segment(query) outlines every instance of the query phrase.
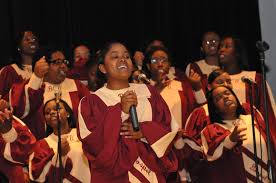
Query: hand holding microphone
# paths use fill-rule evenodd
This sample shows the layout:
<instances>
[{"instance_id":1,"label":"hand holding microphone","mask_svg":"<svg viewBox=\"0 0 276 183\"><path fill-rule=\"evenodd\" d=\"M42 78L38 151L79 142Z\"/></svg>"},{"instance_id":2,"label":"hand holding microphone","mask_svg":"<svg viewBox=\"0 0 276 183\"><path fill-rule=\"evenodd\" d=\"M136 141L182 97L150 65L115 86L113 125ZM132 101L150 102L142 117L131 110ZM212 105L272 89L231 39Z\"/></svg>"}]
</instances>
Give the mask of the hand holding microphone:
<instances>
[{"instance_id":1,"label":"hand holding microphone","mask_svg":"<svg viewBox=\"0 0 276 183\"><path fill-rule=\"evenodd\" d=\"M252 84L258 85L257 84L257 83L251 79L244 76L240 79L245 83Z\"/></svg>"},{"instance_id":2,"label":"hand holding microphone","mask_svg":"<svg viewBox=\"0 0 276 183\"><path fill-rule=\"evenodd\" d=\"M136 109L137 103L138 105L137 98L137 97L134 91L128 91L121 95L121 103L122 111L127 114L130 114L132 127L134 131L139 131L139 124Z\"/></svg>"}]
</instances>

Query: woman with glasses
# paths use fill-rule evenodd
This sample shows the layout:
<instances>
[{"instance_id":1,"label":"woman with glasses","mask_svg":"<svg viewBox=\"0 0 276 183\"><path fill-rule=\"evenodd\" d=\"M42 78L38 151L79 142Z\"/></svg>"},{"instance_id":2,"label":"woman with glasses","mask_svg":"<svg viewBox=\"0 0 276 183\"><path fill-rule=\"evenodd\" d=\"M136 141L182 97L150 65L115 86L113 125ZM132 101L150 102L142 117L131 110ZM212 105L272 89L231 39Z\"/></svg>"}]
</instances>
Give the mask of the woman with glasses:
<instances>
[{"instance_id":1,"label":"woman with glasses","mask_svg":"<svg viewBox=\"0 0 276 183\"><path fill-rule=\"evenodd\" d=\"M171 63L171 58L168 50L162 47L153 47L146 56L145 62L149 70L149 74L151 79L151 83L160 93L160 94L167 104L170 110L172 116L174 117L178 124L180 129L184 128L188 116L197 105L193 94L191 84L187 81L180 81L173 79L168 79L168 75ZM182 144L177 142L182 141L178 139L174 146L178 149L182 149Z\"/></svg>"},{"instance_id":2,"label":"woman with glasses","mask_svg":"<svg viewBox=\"0 0 276 183\"><path fill-rule=\"evenodd\" d=\"M14 83L19 83L27 80L31 77L32 73L32 64L34 56L38 49L39 48L38 39L35 34L31 31L30 30L26 30L26 31L21 32L18 36L16 44L17 46L13 60L14 63L11 64L4 67L0 70L0 98L2 98L8 101L8 94L10 89Z\"/></svg>"},{"instance_id":3,"label":"woman with glasses","mask_svg":"<svg viewBox=\"0 0 276 183\"><path fill-rule=\"evenodd\" d=\"M29 81L13 87L11 93L11 104L15 111L17 115L24 119L24 120L34 134L39 139L45 136L45 131L43 115L42 109L46 101L55 97L58 97L66 101L74 113L74 116L77 120L77 107L81 98L89 94L89 90L82 84L79 81L67 78L66 74L68 70L68 61L61 50L53 48L48 48L42 51L42 56L35 64L34 68L34 72L31 77Z\"/></svg>"},{"instance_id":4,"label":"woman with glasses","mask_svg":"<svg viewBox=\"0 0 276 183\"><path fill-rule=\"evenodd\" d=\"M129 83L129 79L133 70L133 66L128 49L121 43L117 42L113 42L106 45L101 51L97 58L98 68L98 75L105 79L106 84L91 95L83 98L80 103L79 108L78 133L83 144L83 148L86 155L90 162L92 182L108 183L149 182L166 182L166 175L170 172L175 171L177 167L177 161L174 154L171 150L171 144L177 133L178 128L170 114L169 110L165 102L154 88L149 85ZM134 131L132 126L130 110L131 106L136 106L139 127L139 131Z\"/></svg>"}]
</instances>

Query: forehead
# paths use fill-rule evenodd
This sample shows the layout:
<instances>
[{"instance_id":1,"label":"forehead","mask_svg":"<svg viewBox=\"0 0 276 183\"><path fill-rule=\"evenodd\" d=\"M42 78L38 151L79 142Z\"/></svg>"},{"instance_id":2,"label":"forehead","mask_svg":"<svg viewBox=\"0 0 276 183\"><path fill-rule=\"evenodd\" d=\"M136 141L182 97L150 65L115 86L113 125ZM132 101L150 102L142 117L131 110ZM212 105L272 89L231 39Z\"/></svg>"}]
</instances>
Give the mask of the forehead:
<instances>
[{"instance_id":1,"label":"forehead","mask_svg":"<svg viewBox=\"0 0 276 183\"><path fill-rule=\"evenodd\" d=\"M222 79L230 79L230 75L227 73L225 72L223 73L216 78L215 80Z\"/></svg>"},{"instance_id":2,"label":"forehead","mask_svg":"<svg viewBox=\"0 0 276 183\"><path fill-rule=\"evenodd\" d=\"M128 51L125 46L119 43L114 43L116 44L112 44L108 52L108 53L117 52L128 52Z\"/></svg>"},{"instance_id":3,"label":"forehead","mask_svg":"<svg viewBox=\"0 0 276 183\"><path fill-rule=\"evenodd\" d=\"M229 44L234 45L234 41L233 38L229 37L227 37L222 40L222 44Z\"/></svg>"},{"instance_id":4,"label":"forehead","mask_svg":"<svg viewBox=\"0 0 276 183\"><path fill-rule=\"evenodd\" d=\"M56 108L56 104L55 100L51 100L53 101L48 102L46 106L45 105L45 110L50 109L55 109ZM61 102L58 104L62 107L64 107L63 103Z\"/></svg>"},{"instance_id":5,"label":"forehead","mask_svg":"<svg viewBox=\"0 0 276 183\"><path fill-rule=\"evenodd\" d=\"M32 33L34 32L29 31L25 31L23 35L22 39L29 37L33 37L36 36Z\"/></svg>"},{"instance_id":6,"label":"forehead","mask_svg":"<svg viewBox=\"0 0 276 183\"><path fill-rule=\"evenodd\" d=\"M75 48L75 52L88 52L89 50L86 46L82 45L80 46L79 46Z\"/></svg>"},{"instance_id":7,"label":"forehead","mask_svg":"<svg viewBox=\"0 0 276 183\"><path fill-rule=\"evenodd\" d=\"M212 94L214 96L216 96L225 92L225 91L229 91L229 89L225 87L218 87L215 89L214 90Z\"/></svg>"},{"instance_id":8,"label":"forehead","mask_svg":"<svg viewBox=\"0 0 276 183\"><path fill-rule=\"evenodd\" d=\"M203 39L206 40L215 39L219 39L219 38L218 34L217 34L213 32L209 32L205 34Z\"/></svg>"},{"instance_id":9,"label":"forehead","mask_svg":"<svg viewBox=\"0 0 276 183\"><path fill-rule=\"evenodd\" d=\"M65 58L64 54L60 51L56 51L51 54L51 59L54 60L61 59L65 59Z\"/></svg>"},{"instance_id":10,"label":"forehead","mask_svg":"<svg viewBox=\"0 0 276 183\"><path fill-rule=\"evenodd\" d=\"M152 55L152 57L168 57L167 53L161 50L159 50L155 51Z\"/></svg>"}]
</instances>

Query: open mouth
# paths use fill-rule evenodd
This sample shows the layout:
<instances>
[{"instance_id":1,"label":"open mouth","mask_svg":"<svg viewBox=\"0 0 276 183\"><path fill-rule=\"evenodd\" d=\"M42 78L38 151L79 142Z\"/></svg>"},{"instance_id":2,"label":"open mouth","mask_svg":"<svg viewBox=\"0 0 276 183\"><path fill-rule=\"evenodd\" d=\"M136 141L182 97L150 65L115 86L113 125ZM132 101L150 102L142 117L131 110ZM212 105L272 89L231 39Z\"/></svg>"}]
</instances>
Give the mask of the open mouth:
<instances>
[{"instance_id":1,"label":"open mouth","mask_svg":"<svg viewBox=\"0 0 276 183\"><path fill-rule=\"evenodd\" d=\"M224 54L220 54L219 56L221 60L222 59L226 57L225 56Z\"/></svg>"},{"instance_id":2,"label":"open mouth","mask_svg":"<svg viewBox=\"0 0 276 183\"><path fill-rule=\"evenodd\" d=\"M216 47L212 46L208 48L212 51L216 50Z\"/></svg>"},{"instance_id":3,"label":"open mouth","mask_svg":"<svg viewBox=\"0 0 276 183\"><path fill-rule=\"evenodd\" d=\"M128 67L125 65L121 65L117 67L119 71L120 70L127 70Z\"/></svg>"},{"instance_id":4,"label":"open mouth","mask_svg":"<svg viewBox=\"0 0 276 183\"><path fill-rule=\"evenodd\" d=\"M233 101L229 100L227 100L223 103L227 106L229 106L233 104Z\"/></svg>"}]
</instances>

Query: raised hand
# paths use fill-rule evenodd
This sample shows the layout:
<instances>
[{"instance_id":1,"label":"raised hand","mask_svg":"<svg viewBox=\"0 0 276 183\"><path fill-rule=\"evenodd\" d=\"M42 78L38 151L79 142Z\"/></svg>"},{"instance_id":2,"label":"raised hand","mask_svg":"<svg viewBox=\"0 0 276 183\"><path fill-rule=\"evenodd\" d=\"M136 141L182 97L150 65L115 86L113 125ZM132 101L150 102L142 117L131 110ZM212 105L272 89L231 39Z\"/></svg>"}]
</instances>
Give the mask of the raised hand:
<instances>
[{"instance_id":1,"label":"raised hand","mask_svg":"<svg viewBox=\"0 0 276 183\"><path fill-rule=\"evenodd\" d=\"M229 137L232 142L234 142L243 141L247 139L246 136L245 132L244 134L243 132L247 130L247 128L242 128L238 126L235 126L234 130L232 132Z\"/></svg>"},{"instance_id":2,"label":"raised hand","mask_svg":"<svg viewBox=\"0 0 276 183\"><path fill-rule=\"evenodd\" d=\"M191 68L190 73L188 78L191 84L193 89L196 91L200 90L202 88L201 81L201 76L196 72L192 69Z\"/></svg>"},{"instance_id":3,"label":"raised hand","mask_svg":"<svg viewBox=\"0 0 276 183\"><path fill-rule=\"evenodd\" d=\"M0 111L0 133L3 133L1 134L8 132L12 127L12 111L11 111L6 108L2 111Z\"/></svg>"},{"instance_id":4,"label":"raised hand","mask_svg":"<svg viewBox=\"0 0 276 183\"><path fill-rule=\"evenodd\" d=\"M35 75L40 78L43 78L45 75L49 70L49 65L46 61L45 56L42 57L36 62L34 70Z\"/></svg>"}]
</instances>

